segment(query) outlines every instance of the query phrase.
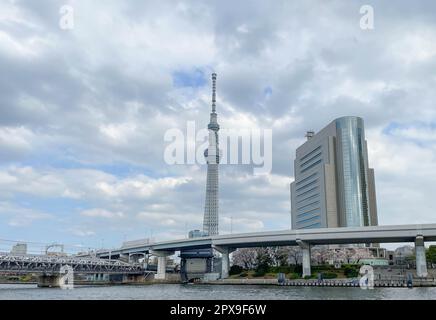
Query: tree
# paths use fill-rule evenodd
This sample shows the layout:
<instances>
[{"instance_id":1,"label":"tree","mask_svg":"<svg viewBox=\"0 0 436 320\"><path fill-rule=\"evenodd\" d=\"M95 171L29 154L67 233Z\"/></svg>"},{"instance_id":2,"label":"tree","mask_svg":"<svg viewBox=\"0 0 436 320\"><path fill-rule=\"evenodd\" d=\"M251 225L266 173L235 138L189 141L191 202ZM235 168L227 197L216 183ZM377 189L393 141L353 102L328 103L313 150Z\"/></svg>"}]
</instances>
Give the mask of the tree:
<instances>
[{"instance_id":1,"label":"tree","mask_svg":"<svg viewBox=\"0 0 436 320\"><path fill-rule=\"evenodd\" d=\"M436 246L434 245L430 245L426 252L426 257L428 262L432 263L436 263Z\"/></svg>"},{"instance_id":2,"label":"tree","mask_svg":"<svg viewBox=\"0 0 436 320\"><path fill-rule=\"evenodd\" d=\"M266 273L268 272L270 265L271 267L272 261L271 256L268 248L257 248L256 251L256 263L255 276L262 276Z\"/></svg>"},{"instance_id":3,"label":"tree","mask_svg":"<svg viewBox=\"0 0 436 320\"><path fill-rule=\"evenodd\" d=\"M338 263L336 262L344 263L346 260L345 253L344 255L344 250L339 248L334 248L336 249L332 249L326 250L326 256L327 260L331 261L331 263Z\"/></svg>"},{"instance_id":4,"label":"tree","mask_svg":"<svg viewBox=\"0 0 436 320\"><path fill-rule=\"evenodd\" d=\"M231 266L229 272L230 275L235 275L239 274L243 272L243 268L241 266L237 265L235 265L235 264Z\"/></svg>"},{"instance_id":5,"label":"tree","mask_svg":"<svg viewBox=\"0 0 436 320\"><path fill-rule=\"evenodd\" d=\"M242 267L246 270L254 269L256 265L256 249L254 248L240 248L232 254L232 261L234 265L238 265Z\"/></svg>"},{"instance_id":6,"label":"tree","mask_svg":"<svg viewBox=\"0 0 436 320\"><path fill-rule=\"evenodd\" d=\"M270 256L272 265L276 267L285 266L289 265L288 264L288 248L290 247L269 247L267 249L269 256Z\"/></svg>"},{"instance_id":7,"label":"tree","mask_svg":"<svg viewBox=\"0 0 436 320\"><path fill-rule=\"evenodd\" d=\"M366 248L356 248L353 257L352 257L354 262L359 262L361 258L362 259L374 258L374 256L372 252Z\"/></svg>"},{"instance_id":8,"label":"tree","mask_svg":"<svg viewBox=\"0 0 436 320\"><path fill-rule=\"evenodd\" d=\"M316 264L321 265L326 263L327 261L327 249L322 246L314 246L311 250L311 260Z\"/></svg>"},{"instance_id":9,"label":"tree","mask_svg":"<svg viewBox=\"0 0 436 320\"><path fill-rule=\"evenodd\" d=\"M348 278L358 277L359 273L357 267L349 265L346 265L344 268L344 275Z\"/></svg>"},{"instance_id":10,"label":"tree","mask_svg":"<svg viewBox=\"0 0 436 320\"><path fill-rule=\"evenodd\" d=\"M355 252L354 248L345 248L344 250L344 254L345 262L349 265L352 260L353 255L354 257Z\"/></svg>"},{"instance_id":11,"label":"tree","mask_svg":"<svg viewBox=\"0 0 436 320\"><path fill-rule=\"evenodd\" d=\"M288 260L290 264L296 265L300 264L300 263L302 256L301 249L298 247L287 247L288 256Z\"/></svg>"}]
</instances>

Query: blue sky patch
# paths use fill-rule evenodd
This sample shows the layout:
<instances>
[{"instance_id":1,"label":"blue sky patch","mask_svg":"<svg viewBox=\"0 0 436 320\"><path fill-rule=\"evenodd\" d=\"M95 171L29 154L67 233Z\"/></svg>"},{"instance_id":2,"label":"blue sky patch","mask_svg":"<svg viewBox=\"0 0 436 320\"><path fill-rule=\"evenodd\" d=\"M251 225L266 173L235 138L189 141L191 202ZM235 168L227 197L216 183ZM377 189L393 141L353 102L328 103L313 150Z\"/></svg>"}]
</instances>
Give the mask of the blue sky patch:
<instances>
[{"instance_id":1,"label":"blue sky patch","mask_svg":"<svg viewBox=\"0 0 436 320\"><path fill-rule=\"evenodd\" d=\"M173 83L174 87L189 87L196 88L204 86L207 82L205 74L201 69L197 68L196 68L192 70L181 70L173 72L172 77L173 75Z\"/></svg>"},{"instance_id":2,"label":"blue sky patch","mask_svg":"<svg viewBox=\"0 0 436 320\"><path fill-rule=\"evenodd\" d=\"M269 86L267 86L266 88L265 86L264 93L265 98L269 98L273 93L273 91L271 87Z\"/></svg>"}]
</instances>

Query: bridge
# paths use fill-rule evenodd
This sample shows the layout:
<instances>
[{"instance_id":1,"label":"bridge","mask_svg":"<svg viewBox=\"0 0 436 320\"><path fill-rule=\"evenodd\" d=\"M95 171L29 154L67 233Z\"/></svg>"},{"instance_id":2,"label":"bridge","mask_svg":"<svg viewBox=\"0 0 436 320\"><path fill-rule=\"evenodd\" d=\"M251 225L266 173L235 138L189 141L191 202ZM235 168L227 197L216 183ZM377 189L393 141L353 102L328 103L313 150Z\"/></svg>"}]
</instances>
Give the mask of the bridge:
<instances>
[{"instance_id":1,"label":"bridge","mask_svg":"<svg viewBox=\"0 0 436 320\"><path fill-rule=\"evenodd\" d=\"M39 255L24 255L0 254L0 273L27 274L39 274L38 283L39 286L57 286L62 275L61 270L62 266L69 266L75 274L114 274L126 276L137 276L144 275L146 272L142 265L126 263L118 260L111 261L102 259L86 257L71 257Z\"/></svg>"},{"instance_id":2,"label":"bridge","mask_svg":"<svg viewBox=\"0 0 436 320\"><path fill-rule=\"evenodd\" d=\"M32 255L18 255L0 254L0 272L21 273L32 273L55 274L59 274L61 267L67 265L71 267L74 272L86 274L87 273L96 274L94 273L117 274L143 274L145 269L140 265L126 263L118 260L110 261L102 259L67 257L44 256Z\"/></svg>"},{"instance_id":3,"label":"bridge","mask_svg":"<svg viewBox=\"0 0 436 320\"><path fill-rule=\"evenodd\" d=\"M427 268L424 241L436 241L436 224L413 224L409 225L376 226L345 228L326 228L295 230L272 231L266 232L233 234L194 238L151 243L143 243L137 242L133 245L127 246L112 250L101 250L96 253L98 257L105 259L117 258L121 256L130 256L138 254L152 254L158 256L158 271L155 278L165 279L166 257L172 255L177 251L188 249L214 248L222 254L222 264L221 277L226 278L229 274L229 254L238 248L276 246L298 246L302 249L303 259L303 276L311 275L310 256L310 247L316 245L353 244L387 243L404 242L413 242L415 246L417 275L424 278L427 274Z\"/></svg>"}]
</instances>

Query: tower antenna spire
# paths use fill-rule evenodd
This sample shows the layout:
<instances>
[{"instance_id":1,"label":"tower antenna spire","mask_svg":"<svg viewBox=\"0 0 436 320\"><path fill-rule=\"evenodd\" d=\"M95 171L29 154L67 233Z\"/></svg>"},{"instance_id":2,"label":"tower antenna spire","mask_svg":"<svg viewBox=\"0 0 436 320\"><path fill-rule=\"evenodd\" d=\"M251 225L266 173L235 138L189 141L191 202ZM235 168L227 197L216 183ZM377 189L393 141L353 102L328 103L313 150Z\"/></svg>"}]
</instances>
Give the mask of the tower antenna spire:
<instances>
[{"instance_id":1,"label":"tower antenna spire","mask_svg":"<svg viewBox=\"0 0 436 320\"><path fill-rule=\"evenodd\" d=\"M216 113L216 81L217 75L216 73L212 73L212 113Z\"/></svg>"}]
</instances>

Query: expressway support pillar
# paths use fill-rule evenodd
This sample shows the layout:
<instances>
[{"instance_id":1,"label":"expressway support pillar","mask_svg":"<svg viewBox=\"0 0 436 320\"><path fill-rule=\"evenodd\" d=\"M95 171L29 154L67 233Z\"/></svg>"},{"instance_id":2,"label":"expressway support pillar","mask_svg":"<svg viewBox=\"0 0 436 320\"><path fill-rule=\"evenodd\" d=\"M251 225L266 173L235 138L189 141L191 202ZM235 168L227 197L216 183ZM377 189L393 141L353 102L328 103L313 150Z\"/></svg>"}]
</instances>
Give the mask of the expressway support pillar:
<instances>
[{"instance_id":1,"label":"expressway support pillar","mask_svg":"<svg viewBox=\"0 0 436 320\"><path fill-rule=\"evenodd\" d=\"M422 235L418 235L415 240L415 246L416 264L416 268L417 276L420 277L426 277L427 275L427 269L426 254L425 250L424 239Z\"/></svg>"},{"instance_id":2,"label":"expressway support pillar","mask_svg":"<svg viewBox=\"0 0 436 320\"><path fill-rule=\"evenodd\" d=\"M155 277L157 279L165 279L166 277L166 256L158 256L158 260L157 273Z\"/></svg>"},{"instance_id":3,"label":"expressway support pillar","mask_svg":"<svg viewBox=\"0 0 436 320\"><path fill-rule=\"evenodd\" d=\"M220 252L222 256L221 267L221 278L224 279L229 277L230 262L230 258L229 257L230 253L234 251L234 250L228 247L214 246L213 248L219 252Z\"/></svg>"},{"instance_id":4,"label":"expressway support pillar","mask_svg":"<svg viewBox=\"0 0 436 320\"><path fill-rule=\"evenodd\" d=\"M166 262L167 257L173 255L175 251L152 251L151 253L156 256L158 257L158 261L157 272L155 276L155 279L160 280L164 280L167 278L166 275Z\"/></svg>"},{"instance_id":5,"label":"expressway support pillar","mask_svg":"<svg viewBox=\"0 0 436 320\"><path fill-rule=\"evenodd\" d=\"M296 241L301 249L302 249L302 268L303 270L302 277L311 276L311 257L310 244L301 240L297 239Z\"/></svg>"},{"instance_id":6,"label":"expressway support pillar","mask_svg":"<svg viewBox=\"0 0 436 320\"><path fill-rule=\"evenodd\" d=\"M146 271L147 270L149 261L149 254L144 254L143 267Z\"/></svg>"},{"instance_id":7,"label":"expressway support pillar","mask_svg":"<svg viewBox=\"0 0 436 320\"><path fill-rule=\"evenodd\" d=\"M229 256L229 250L227 247L222 253L222 268L221 277L224 278L228 278L229 276L230 261Z\"/></svg>"}]
</instances>

